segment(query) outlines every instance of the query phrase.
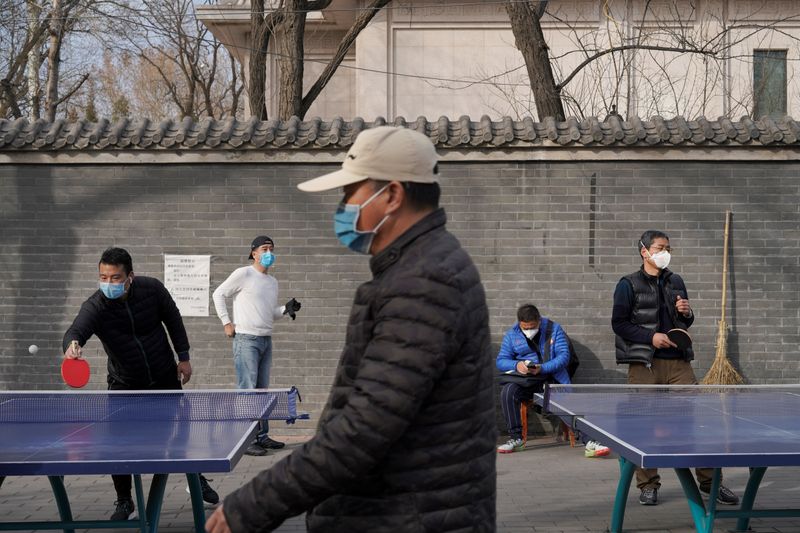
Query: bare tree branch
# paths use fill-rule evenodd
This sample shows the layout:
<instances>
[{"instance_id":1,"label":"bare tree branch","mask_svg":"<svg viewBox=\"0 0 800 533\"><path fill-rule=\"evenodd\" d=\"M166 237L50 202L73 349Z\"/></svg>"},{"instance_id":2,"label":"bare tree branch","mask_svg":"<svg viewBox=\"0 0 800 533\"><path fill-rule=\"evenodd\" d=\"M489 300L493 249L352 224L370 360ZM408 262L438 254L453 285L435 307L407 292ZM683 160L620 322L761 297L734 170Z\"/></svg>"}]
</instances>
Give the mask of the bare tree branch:
<instances>
[{"instance_id":1,"label":"bare tree branch","mask_svg":"<svg viewBox=\"0 0 800 533\"><path fill-rule=\"evenodd\" d=\"M635 44L631 45L625 45L612 47L593 54L576 67L562 82L555 86L559 90L568 84L579 72L589 64L599 58L605 55L627 50L655 50L680 53L691 53L716 57L717 53L714 51L704 51L697 49L675 47Z\"/></svg>"},{"instance_id":2,"label":"bare tree branch","mask_svg":"<svg viewBox=\"0 0 800 533\"><path fill-rule=\"evenodd\" d=\"M303 98L299 116L300 118L304 118L310 107L328 83L344 59L348 51L352 46L360 33L367 26L383 7L391 3L391 0L373 0L358 16L354 22L340 42L336 51L333 57L315 82Z\"/></svg>"},{"instance_id":3,"label":"bare tree branch","mask_svg":"<svg viewBox=\"0 0 800 533\"><path fill-rule=\"evenodd\" d=\"M60 97L56 103L56 107L64 102L70 98L85 82L90 76L90 73L85 73L73 86L72 88L67 91L64 95Z\"/></svg>"},{"instance_id":4,"label":"bare tree branch","mask_svg":"<svg viewBox=\"0 0 800 533\"><path fill-rule=\"evenodd\" d=\"M23 47L17 54L15 58L10 64L6 75L2 80L9 81L16 76L19 69L24 68L29 53L35 46L39 45L44 34L48 30L51 18L49 16L42 20L34 32L28 36L26 43Z\"/></svg>"}]
</instances>

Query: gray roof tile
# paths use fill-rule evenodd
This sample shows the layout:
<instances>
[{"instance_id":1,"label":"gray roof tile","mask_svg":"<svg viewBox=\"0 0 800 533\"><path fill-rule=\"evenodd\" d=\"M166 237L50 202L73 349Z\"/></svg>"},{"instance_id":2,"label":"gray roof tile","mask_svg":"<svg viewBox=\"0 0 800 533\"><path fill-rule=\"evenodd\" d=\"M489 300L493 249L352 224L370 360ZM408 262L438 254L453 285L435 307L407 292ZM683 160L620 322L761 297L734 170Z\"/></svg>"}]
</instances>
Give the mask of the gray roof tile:
<instances>
[{"instance_id":1,"label":"gray roof tile","mask_svg":"<svg viewBox=\"0 0 800 533\"><path fill-rule=\"evenodd\" d=\"M362 130L388 124L420 131L441 148L484 148L503 147L514 148L558 146L612 147L631 146L797 145L800 141L800 124L789 117L778 120L765 118L755 121L745 116L735 122L724 116L712 121L704 117L689 121L680 116L670 119L656 116L644 121L635 116L624 122L618 115L611 115L603 121L591 116L581 120L571 117L561 123L549 118L537 123L528 117L516 122L507 116L495 122L485 115L476 121L464 115L454 122L443 116L433 123L421 116L411 123L401 116L390 122L380 116L369 124L359 117L347 122L340 118L325 122L316 117L302 122L296 116L287 121L266 121L205 118L196 123L190 119L153 121L123 118L111 124L106 118L95 122L80 121L69 123L61 119L51 123L41 120L30 122L25 119L0 120L0 151L65 151L174 150L343 149L348 147Z\"/></svg>"}]
</instances>

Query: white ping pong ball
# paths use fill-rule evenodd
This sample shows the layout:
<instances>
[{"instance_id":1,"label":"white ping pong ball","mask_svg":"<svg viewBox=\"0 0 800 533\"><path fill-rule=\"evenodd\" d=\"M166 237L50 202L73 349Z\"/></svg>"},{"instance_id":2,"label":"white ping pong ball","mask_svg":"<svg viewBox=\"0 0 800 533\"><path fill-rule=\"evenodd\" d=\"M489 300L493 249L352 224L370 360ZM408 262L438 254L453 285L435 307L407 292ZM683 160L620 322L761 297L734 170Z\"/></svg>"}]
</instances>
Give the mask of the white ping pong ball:
<instances>
[{"instance_id":1,"label":"white ping pong ball","mask_svg":"<svg viewBox=\"0 0 800 533\"><path fill-rule=\"evenodd\" d=\"M38 351L39 349L37 345L34 344L29 346L28 350L30 354L34 354L35 355Z\"/></svg>"}]
</instances>

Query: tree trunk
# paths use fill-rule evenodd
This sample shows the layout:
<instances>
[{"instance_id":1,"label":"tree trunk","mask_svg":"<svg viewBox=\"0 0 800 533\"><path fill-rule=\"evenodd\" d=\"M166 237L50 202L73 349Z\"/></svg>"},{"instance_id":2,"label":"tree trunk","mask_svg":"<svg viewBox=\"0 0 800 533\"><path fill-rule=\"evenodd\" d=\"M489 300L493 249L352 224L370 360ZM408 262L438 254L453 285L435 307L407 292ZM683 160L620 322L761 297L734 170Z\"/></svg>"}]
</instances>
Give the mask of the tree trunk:
<instances>
[{"instance_id":1,"label":"tree trunk","mask_svg":"<svg viewBox=\"0 0 800 533\"><path fill-rule=\"evenodd\" d=\"M197 86L202 102L197 102L198 115L211 117L215 119L222 115L222 111L216 108L213 96L213 91L218 65L218 57L219 49L222 45L214 38L209 39L205 36L209 32L198 25L196 37L191 41L191 69L192 77L191 82ZM211 57L211 64L207 64L208 56L207 49L201 45L207 41ZM203 109L199 108L202 103Z\"/></svg>"},{"instance_id":2,"label":"tree trunk","mask_svg":"<svg viewBox=\"0 0 800 533\"><path fill-rule=\"evenodd\" d=\"M544 37L540 23L540 19L543 9L538 14L529 3L509 1L505 6L510 19L516 46L522 54L526 65L531 87L536 105L538 117L540 121L547 117L553 117L558 121L565 120L565 114L559 91L556 85L548 53L549 49Z\"/></svg>"},{"instance_id":3,"label":"tree trunk","mask_svg":"<svg viewBox=\"0 0 800 533\"><path fill-rule=\"evenodd\" d=\"M22 114L17 101L17 96L11 83L6 79L2 79L0 82L0 118L5 118L10 108L13 118L20 118Z\"/></svg>"},{"instance_id":4,"label":"tree trunk","mask_svg":"<svg viewBox=\"0 0 800 533\"><path fill-rule=\"evenodd\" d=\"M239 84L239 74L243 77L244 73L240 71L241 65L238 65L234 57L228 53L228 57L230 62L231 70L229 89L231 96L230 117L236 117L239 105L239 100L243 89L243 85Z\"/></svg>"},{"instance_id":5,"label":"tree trunk","mask_svg":"<svg viewBox=\"0 0 800 533\"><path fill-rule=\"evenodd\" d=\"M265 17L264 13L265 7L265 0L251 0L251 29L253 49L250 59L249 68L248 91L249 106L251 115L257 117L261 120L267 120L268 116L266 104L266 79L269 42L273 31L271 26L275 24L275 12Z\"/></svg>"},{"instance_id":6,"label":"tree trunk","mask_svg":"<svg viewBox=\"0 0 800 533\"><path fill-rule=\"evenodd\" d=\"M283 21L278 30L279 54L277 60L279 85L278 98L278 119L287 120L293 116L301 114L304 67L303 63L304 51L304 33L307 5L303 0L287 0L285 5Z\"/></svg>"},{"instance_id":7,"label":"tree trunk","mask_svg":"<svg viewBox=\"0 0 800 533\"><path fill-rule=\"evenodd\" d=\"M58 86L60 70L60 50L62 42L65 22L64 19L64 12L61 0L53 0L53 6L49 30L48 71L45 106L46 120L53 122L55 119L56 109L58 101Z\"/></svg>"},{"instance_id":8,"label":"tree trunk","mask_svg":"<svg viewBox=\"0 0 800 533\"><path fill-rule=\"evenodd\" d=\"M184 116L188 116L193 118L194 120L198 119L195 102L196 92L196 84L191 82L188 86L188 91L185 100L184 112Z\"/></svg>"},{"instance_id":9,"label":"tree trunk","mask_svg":"<svg viewBox=\"0 0 800 533\"><path fill-rule=\"evenodd\" d=\"M39 74L42 61L41 54L41 50L39 46L34 46L30 51L28 55L27 66L27 87L30 105L29 115L31 120L34 121L40 118L41 108L41 84ZM35 0L27 0L28 14L29 19L28 26L28 35L31 36L37 31L42 13L41 5Z\"/></svg>"}]
</instances>

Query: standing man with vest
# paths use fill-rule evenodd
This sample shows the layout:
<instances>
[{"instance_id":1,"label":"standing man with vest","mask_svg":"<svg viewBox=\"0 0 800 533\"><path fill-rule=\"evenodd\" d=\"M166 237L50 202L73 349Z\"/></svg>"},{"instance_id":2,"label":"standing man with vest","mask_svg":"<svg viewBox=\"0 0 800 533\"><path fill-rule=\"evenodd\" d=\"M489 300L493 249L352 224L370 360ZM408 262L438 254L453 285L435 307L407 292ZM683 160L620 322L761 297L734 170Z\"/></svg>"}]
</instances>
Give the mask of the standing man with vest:
<instances>
[{"instance_id":1,"label":"standing man with vest","mask_svg":"<svg viewBox=\"0 0 800 533\"><path fill-rule=\"evenodd\" d=\"M612 327L615 334L616 360L618 364L628 364L628 384L667 385L698 384L690 363L695 356L691 347L681 351L667 336L668 330L676 328L687 329L692 325L694 318L685 284L680 276L667 269L671 256L669 237L661 231L649 230L643 233L637 244L643 265L638 271L624 277L619 281L615 289L612 316ZM636 469L637 486L641 491L639 502L643 505L656 505L660 479L657 469ZM697 468L695 471L700 491L708 495L711 489L713 470L709 468ZM717 501L722 504L737 505L740 499L729 489L720 485Z\"/></svg>"}]
</instances>

